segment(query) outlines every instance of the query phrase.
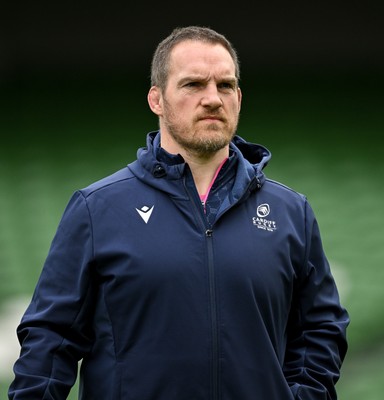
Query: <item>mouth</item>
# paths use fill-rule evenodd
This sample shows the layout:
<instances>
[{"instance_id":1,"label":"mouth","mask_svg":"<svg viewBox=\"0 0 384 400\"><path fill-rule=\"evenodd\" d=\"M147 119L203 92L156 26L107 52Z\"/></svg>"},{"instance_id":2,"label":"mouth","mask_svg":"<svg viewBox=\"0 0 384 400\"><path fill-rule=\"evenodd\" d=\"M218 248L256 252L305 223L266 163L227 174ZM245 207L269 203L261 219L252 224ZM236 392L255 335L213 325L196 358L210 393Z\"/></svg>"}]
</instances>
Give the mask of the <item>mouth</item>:
<instances>
[{"instance_id":1,"label":"mouth","mask_svg":"<svg viewBox=\"0 0 384 400\"><path fill-rule=\"evenodd\" d=\"M199 118L199 120L209 122L224 122L223 118L213 115L210 115L206 116Z\"/></svg>"}]
</instances>

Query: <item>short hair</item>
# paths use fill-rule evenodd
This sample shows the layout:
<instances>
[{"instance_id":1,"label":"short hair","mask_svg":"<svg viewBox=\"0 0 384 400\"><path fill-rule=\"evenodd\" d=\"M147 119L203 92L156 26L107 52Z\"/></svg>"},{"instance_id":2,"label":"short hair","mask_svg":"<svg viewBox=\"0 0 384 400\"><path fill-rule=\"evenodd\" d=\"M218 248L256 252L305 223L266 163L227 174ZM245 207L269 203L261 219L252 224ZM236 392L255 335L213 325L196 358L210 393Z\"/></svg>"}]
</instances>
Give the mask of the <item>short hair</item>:
<instances>
[{"instance_id":1,"label":"short hair","mask_svg":"<svg viewBox=\"0 0 384 400\"><path fill-rule=\"evenodd\" d=\"M174 47L181 42L190 40L222 45L229 53L235 65L235 74L238 82L240 78L240 72L239 61L236 50L225 36L208 27L192 26L185 27L179 27L174 29L171 34L159 43L153 55L151 66L151 86L158 86L163 91L165 90L168 79L170 55Z\"/></svg>"}]
</instances>

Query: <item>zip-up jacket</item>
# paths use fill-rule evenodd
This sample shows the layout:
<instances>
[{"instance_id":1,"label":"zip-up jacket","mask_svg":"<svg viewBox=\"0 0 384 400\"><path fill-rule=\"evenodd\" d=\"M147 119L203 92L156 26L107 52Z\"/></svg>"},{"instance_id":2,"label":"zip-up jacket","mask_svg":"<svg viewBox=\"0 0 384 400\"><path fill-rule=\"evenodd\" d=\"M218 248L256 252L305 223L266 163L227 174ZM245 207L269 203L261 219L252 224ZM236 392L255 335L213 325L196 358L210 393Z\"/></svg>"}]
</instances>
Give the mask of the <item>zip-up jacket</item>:
<instances>
[{"instance_id":1,"label":"zip-up jacket","mask_svg":"<svg viewBox=\"0 0 384 400\"><path fill-rule=\"evenodd\" d=\"M263 171L271 156L267 149L236 136L230 144L230 157L217 179L210 196L221 197L209 220L201 204L188 166L180 156L166 155L159 146L159 132L148 133L146 147L139 149L137 160L116 173L74 193L63 214L30 304L17 330L22 352L14 367L15 378L9 390L9 399L65 399L75 381L80 359L80 398L87 400L336 400L335 386L347 348L346 331L349 320L347 312L340 304L338 292L322 247L318 224L306 197L281 184L266 178Z\"/></svg>"}]
</instances>

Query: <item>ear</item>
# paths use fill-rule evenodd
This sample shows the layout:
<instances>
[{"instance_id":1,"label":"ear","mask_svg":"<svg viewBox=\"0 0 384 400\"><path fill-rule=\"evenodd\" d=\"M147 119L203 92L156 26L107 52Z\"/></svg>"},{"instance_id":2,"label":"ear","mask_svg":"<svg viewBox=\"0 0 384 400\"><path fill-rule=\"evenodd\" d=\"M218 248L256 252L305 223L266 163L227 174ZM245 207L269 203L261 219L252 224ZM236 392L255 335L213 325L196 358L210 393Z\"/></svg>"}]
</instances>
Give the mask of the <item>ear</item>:
<instances>
[{"instance_id":1,"label":"ear","mask_svg":"<svg viewBox=\"0 0 384 400\"><path fill-rule=\"evenodd\" d=\"M239 86L237 90L238 94L238 106L240 112L242 100L242 93L240 88Z\"/></svg>"},{"instance_id":2,"label":"ear","mask_svg":"<svg viewBox=\"0 0 384 400\"><path fill-rule=\"evenodd\" d=\"M152 86L149 91L148 94L147 98L149 106L153 113L154 113L159 116L163 115L162 114L162 97L160 88L156 86Z\"/></svg>"}]
</instances>

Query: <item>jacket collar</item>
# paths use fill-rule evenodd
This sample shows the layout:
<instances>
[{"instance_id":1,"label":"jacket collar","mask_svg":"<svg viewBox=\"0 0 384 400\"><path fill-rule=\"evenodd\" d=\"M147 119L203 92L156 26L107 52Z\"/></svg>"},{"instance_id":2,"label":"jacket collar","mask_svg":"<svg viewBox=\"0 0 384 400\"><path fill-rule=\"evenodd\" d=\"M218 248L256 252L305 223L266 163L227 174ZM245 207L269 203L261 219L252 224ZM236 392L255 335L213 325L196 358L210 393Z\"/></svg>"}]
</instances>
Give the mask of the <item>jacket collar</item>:
<instances>
[{"instance_id":1,"label":"jacket collar","mask_svg":"<svg viewBox=\"0 0 384 400\"><path fill-rule=\"evenodd\" d=\"M174 195L181 196L179 182L185 175L185 169L187 165L181 155L174 155L169 153L160 147L160 131L154 131L147 134L146 146L139 149L137 153L137 160L127 166L136 177L150 185ZM236 135L230 144L230 151L237 160L236 176L233 190L234 198L238 200L254 190L260 189L266 179L263 170L271 158L271 153L263 146L251 143Z\"/></svg>"}]
</instances>

